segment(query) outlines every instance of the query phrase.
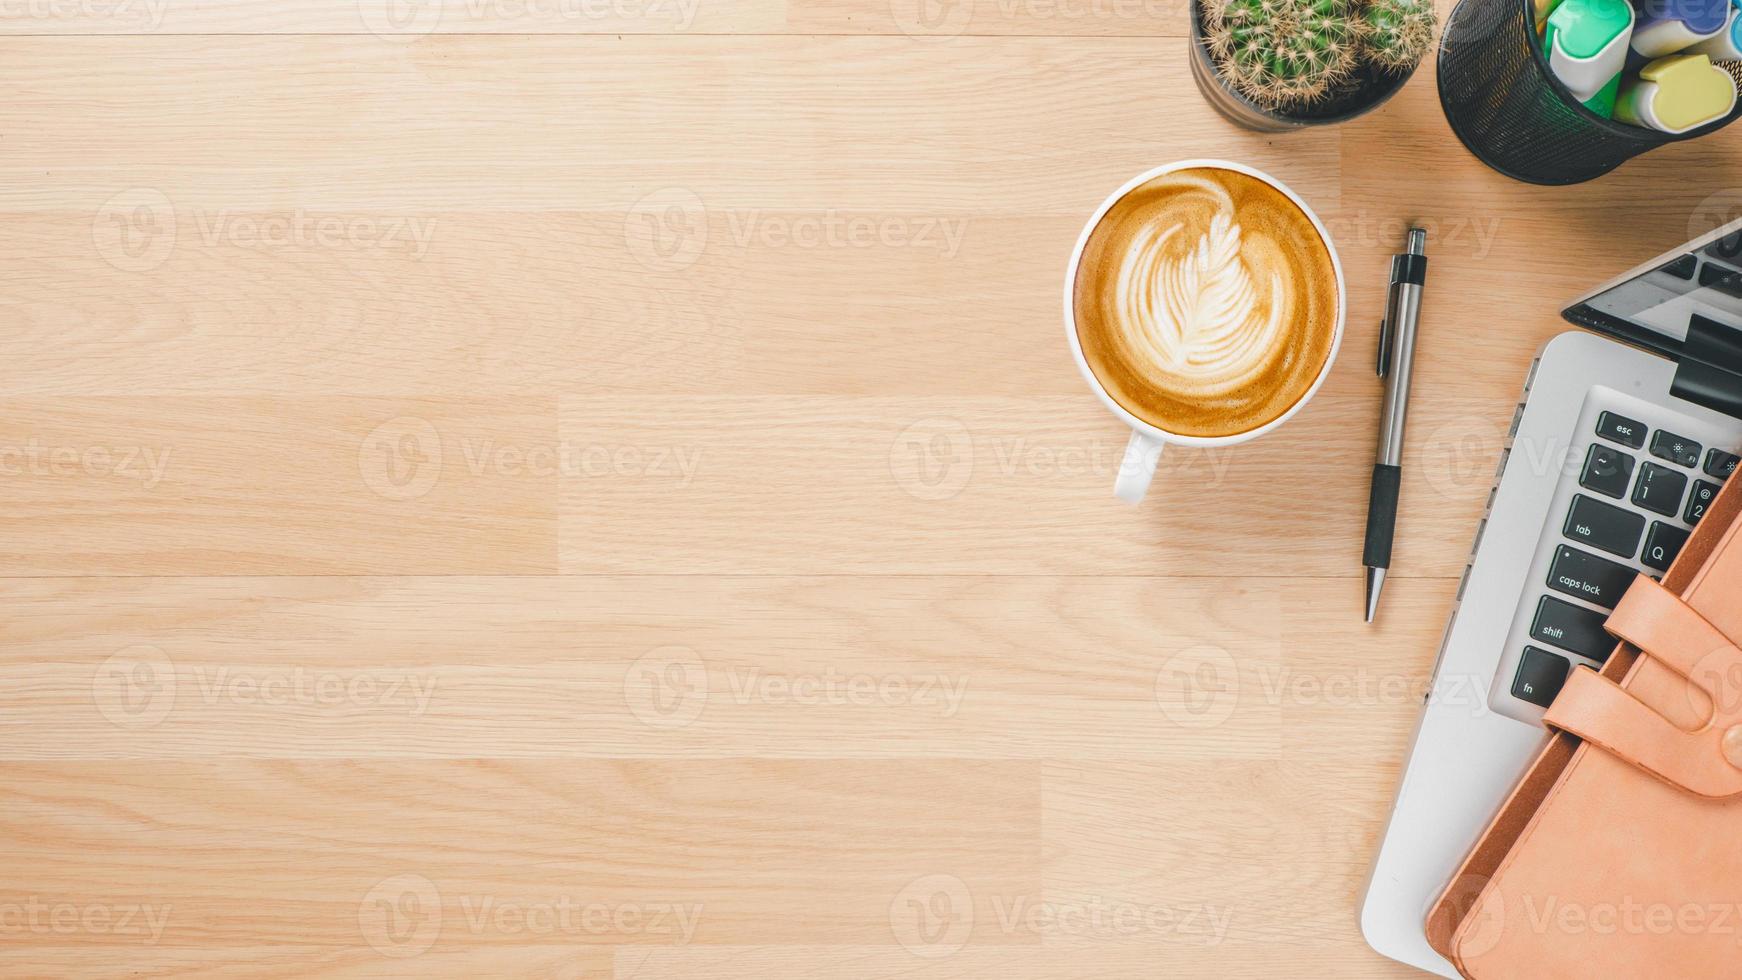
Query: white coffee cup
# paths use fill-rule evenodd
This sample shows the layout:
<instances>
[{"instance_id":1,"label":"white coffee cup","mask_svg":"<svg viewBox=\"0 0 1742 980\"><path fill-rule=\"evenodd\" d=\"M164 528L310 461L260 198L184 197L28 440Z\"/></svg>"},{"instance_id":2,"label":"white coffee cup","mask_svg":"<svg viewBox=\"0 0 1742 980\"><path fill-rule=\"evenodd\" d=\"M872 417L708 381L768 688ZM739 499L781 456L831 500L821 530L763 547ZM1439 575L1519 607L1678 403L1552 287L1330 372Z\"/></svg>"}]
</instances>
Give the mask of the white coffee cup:
<instances>
[{"instance_id":1,"label":"white coffee cup","mask_svg":"<svg viewBox=\"0 0 1742 980\"><path fill-rule=\"evenodd\" d=\"M1311 400L1328 376L1337 356L1343 334L1347 294L1339 256L1326 228L1315 211L1291 189L1271 175L1245 165L1219 159L1189 159L1158 166L1131 179L1102 202L1085 225L1072 252L1064 282L1064 319L1069 343L1079 369L1103 404L1132 430L1116 480L1115 495L1134 504L1142 500L1154 476L1161 453L1167 444L1210 448L1235 445L1261 436L1286 422ZM1316 378L1303 395L1283 414L1249 431L1218 437L1190 436L1168 432L1138 419L1112 398L1090 367L1081 346L1075 315L1075 283L1081 258L1091 236L1105 215L1124 196L1153 179L1172 172L1196 168L1213 168L1238 172L1264 182L1291 200L1310 220L1330 258L1336 285L1336 322L1329 350Z\"/></svg>"}]
</instances>

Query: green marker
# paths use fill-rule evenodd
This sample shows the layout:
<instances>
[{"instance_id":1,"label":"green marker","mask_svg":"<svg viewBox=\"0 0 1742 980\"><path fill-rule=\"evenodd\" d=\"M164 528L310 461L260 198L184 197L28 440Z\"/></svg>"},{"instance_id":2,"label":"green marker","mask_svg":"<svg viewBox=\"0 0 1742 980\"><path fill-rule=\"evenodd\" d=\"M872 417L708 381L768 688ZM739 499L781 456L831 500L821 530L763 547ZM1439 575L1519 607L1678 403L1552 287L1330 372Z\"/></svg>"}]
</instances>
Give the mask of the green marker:
<instances>
[{"instance_id":1,"label":"green marker","mask_svg":"<svg viewBox=\"0 0 1742 980\"><path fill-rule=\"evenodd\" d=\"M1544 51L1552 71L1582 103L1597 100L1624 69L1635 16L1632 5L1626 0L1563 0L1548 17L1544 41Z\"/></svg>"},{"instance_id":2,"label":"green marker","mask_svg":"<svg viewBox=\"0 0 1742 980\"><path fill-rule=\"evenodd\" d=\"M1586 108L1604 118L1612 118L1618 93L1623 75L1617 74L1592 98L1582 103Z\"/></svg>"}]
</instances>

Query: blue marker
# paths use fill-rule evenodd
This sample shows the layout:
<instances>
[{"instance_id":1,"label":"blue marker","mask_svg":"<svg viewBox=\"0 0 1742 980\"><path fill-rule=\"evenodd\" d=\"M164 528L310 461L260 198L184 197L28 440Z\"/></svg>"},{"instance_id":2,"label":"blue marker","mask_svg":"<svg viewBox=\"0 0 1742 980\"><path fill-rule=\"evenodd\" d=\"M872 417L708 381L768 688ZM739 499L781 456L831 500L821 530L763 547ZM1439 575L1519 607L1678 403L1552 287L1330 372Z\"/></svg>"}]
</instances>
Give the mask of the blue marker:
<instances>
[{"instance_id":1,"label":"blue marker","mask_svg":"<svg viewBox=\"0 0 1742 980\"><path fill-rule=\"evenodd\" d=\"M1733 7L1729 12L1726 27L1715 35L1688 48L1686 53L1706 54L1712 62L1732 60L1742 60L1742 18L1738 18L1742 12Z\"/></svg>"},{"instance_id":2,"label":"blue marker","mask_svg":"<svg viewBox=\"0 0 1742 980\"><path fill-rule=\"evenodd\" d=\"M1676 53L1723 33L1733 8L1728 0L1641 0L1631 43L1632 51L1646 59L1653 59Z\"/></svg>"}]
</instances>

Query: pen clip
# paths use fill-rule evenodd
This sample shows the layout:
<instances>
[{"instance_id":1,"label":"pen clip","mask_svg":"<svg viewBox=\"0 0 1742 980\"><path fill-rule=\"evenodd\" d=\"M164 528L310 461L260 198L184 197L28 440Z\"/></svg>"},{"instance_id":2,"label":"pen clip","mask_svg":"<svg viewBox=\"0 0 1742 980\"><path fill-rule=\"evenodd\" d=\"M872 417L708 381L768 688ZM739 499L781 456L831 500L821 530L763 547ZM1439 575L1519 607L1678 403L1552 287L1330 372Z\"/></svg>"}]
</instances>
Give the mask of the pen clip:
<instances>
[{"instance_id":1,"label":"pen clip","mask_svg":"<svg viewBox=\"0 0 1742 980\"><path fill-rule=\"evenodd\" d=\"M1398 287L1402 271L1402 256L1393 256L1387 290L1385 315L1381 322L1376 364L1376 374L1383 379L1388 374L1391 357L1397 307Z\"/></svg>"}]
</instances>

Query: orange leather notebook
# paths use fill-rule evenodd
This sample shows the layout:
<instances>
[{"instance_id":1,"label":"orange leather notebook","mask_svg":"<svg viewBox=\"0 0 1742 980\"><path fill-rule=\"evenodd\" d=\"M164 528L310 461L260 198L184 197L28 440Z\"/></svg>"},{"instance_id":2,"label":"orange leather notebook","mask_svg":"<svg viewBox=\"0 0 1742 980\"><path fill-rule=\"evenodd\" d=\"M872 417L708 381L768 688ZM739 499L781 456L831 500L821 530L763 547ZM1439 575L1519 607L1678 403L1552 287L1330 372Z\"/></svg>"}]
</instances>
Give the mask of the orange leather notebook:
<instances>
[{"instance_id":1,"label":"orange leather notebook","mask_svg":"<svg viewBox=\"0 0 1742 980\"><path fill-rule=\"evenodd\" d=\"M1661 584L1640 575L1611 616L1607 628L1623 641L1601 670L1575 669L1544 719L1554 734L1428 915L1428 941L1469 978L1742 977L1742 649L1742 480L1739 476L1719 495Z\"/></svg>"}]
</instances>

